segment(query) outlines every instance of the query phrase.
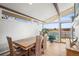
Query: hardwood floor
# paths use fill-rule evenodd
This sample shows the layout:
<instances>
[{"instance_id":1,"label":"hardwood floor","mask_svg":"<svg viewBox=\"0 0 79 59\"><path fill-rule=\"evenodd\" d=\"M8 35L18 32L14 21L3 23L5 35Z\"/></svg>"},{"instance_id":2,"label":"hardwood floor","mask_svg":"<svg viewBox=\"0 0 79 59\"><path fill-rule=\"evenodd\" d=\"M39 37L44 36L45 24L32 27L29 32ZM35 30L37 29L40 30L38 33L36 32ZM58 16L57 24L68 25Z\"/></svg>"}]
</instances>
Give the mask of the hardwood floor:
<instances>
[{"instance_id":1,"label":"hardwood floor","mask_svg":"<svg viewBox=\"0 0 79 59\"><path fill-rule=\"evenodd\" d=\"M47 49L44 55L42 56L66 56L66 44L53 42L54 43L50 43L48 40L47 45Z\"/></svg>"},{"instance_id":2,"label":"hardwood floor","mask_svg":"<svg viewBox=\"0 0 79 59\"><path fill-rule=\"evenodd\" d=\"M66 48L69 44L69 40L67 38L65 42L66 42L66 44L64 43L59 43L55 42L51 43L48 41L47 43L47 47L46 52L41 56L66 56ZM34 55L33 54L33 56L34 56Z\"/></svg>"}]
</instances>

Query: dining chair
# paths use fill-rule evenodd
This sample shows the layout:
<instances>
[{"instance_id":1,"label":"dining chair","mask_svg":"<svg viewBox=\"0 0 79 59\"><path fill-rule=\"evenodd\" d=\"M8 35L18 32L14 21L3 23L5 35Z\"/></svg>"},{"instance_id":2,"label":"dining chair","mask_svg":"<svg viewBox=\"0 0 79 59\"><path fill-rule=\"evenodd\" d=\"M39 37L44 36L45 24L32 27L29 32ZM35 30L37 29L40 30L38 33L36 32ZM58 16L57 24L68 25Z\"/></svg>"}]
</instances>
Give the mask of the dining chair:
<instances>
[{"instance_id":1,"label":"dining chair","mask_svg":"<svg viewBox=\"0 0 79 59\"><path fill-rule=\"evenodd\" d=\"M35 52L36 56L40 56L42 52L42 48L41 50L42 44L43 36L39 35L40 36L36 36L36 43Z\"/></svg>"},{"instance_id":2,"label":"dining chair","mask_svg":"<svg viewBox=\"0 0 79 59\"><path fill-rule=\"evenodd\" d=\"M34 47L33 46L31 50L32 52L35 56L40 56L42 52L41 46L42 48L42 42L43 38L40 34L39 36L36 36L36 43Z\"/></svg>"},{"instance_id":3,"label":"dining chair","mask_svg":"<svg viewBox=\"0 0 79 59\"><path fill-rule=\"evenodd\" d=\"M43 52L44 53L45 53L47 48L47 42L48 38L47 34L44 34L43 43L42 42L43 46L42 48Z\"/></svg>"},{"instance_id":4,"label":"dining chair","mask_svg":"<svg viewBox=\"0 0 79 59\"><path fill-rule=\"evenodd\" d=\"M16 46L14 45L11 37L7 36L8 43L10 52L10 56L20 56L28 54L27 53L27 51L22 49L23 48L18 47L14 47Z\"/></svg>"}]
</instances>

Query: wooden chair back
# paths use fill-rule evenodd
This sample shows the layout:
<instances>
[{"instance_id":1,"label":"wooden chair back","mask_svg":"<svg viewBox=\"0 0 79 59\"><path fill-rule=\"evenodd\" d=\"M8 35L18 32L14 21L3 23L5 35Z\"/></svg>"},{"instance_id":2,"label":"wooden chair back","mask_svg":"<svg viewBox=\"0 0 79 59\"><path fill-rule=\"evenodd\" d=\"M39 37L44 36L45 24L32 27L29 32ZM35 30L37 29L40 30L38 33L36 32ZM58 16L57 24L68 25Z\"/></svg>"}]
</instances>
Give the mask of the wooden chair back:
<instances>
[{"instance_id":1,"label":"wooden chair back","mask_svg":"<svg viewBox=\"0 0 79 59\"><path fill-rule=\"evenodd\" d=\"M15 51L13 45L12 38L7 36L8 43L9 47L10 53L11 56L15 55Z\"/></svg>"},{"instance_id":2,"label":"wooden chair back","mask_svg":"<svg viewBox=\"0 0 79 59\"><path fill-rule=\"evenodd\" d=\"M40 34L39 36L36 36L36 43L35 52L36 56L40 56L41 54L41 46L43 38Z\"/></svg>"},{"instance_id":3,"label":"wooden chair back","mask_svg":"<svg viewBox=\"0 0 79 59\"><path fill-rule=\"evenodd\" d=\"M47 34L44 35L43 44L43 52L45 53L47 46L47 42L48 38Z\"/></svg>"}]
</instances>

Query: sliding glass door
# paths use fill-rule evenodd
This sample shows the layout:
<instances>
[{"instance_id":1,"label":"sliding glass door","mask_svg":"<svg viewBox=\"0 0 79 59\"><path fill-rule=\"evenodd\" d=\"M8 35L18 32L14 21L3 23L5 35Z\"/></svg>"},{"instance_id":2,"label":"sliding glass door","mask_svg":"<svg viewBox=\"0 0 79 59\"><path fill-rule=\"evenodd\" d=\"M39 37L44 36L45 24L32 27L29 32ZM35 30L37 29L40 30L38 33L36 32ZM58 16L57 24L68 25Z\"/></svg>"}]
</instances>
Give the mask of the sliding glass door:
<instances>
[{"instance_id":1,"label":"sliding glass door","mask_svg":"<svg viewBox=\"0 0 79 59\"><path fill-rule=\"evenodd\" d=\"M61 23L61 42L65 42L72 38L72 23Z\"/></svg>"},{"instance_id":2,"label":"sliding glass door","mask_svg":"<svg viewBox=\"0 0 79 59\"><path fill-rule=\"evenodd\" d=\"M53 41L56 42L60 42L59 35L59 23L52 23L50 24L45 24L43 28L49 29L48 30L48 34L50 40L51 37Z\"/></svg>"}]
</instances>

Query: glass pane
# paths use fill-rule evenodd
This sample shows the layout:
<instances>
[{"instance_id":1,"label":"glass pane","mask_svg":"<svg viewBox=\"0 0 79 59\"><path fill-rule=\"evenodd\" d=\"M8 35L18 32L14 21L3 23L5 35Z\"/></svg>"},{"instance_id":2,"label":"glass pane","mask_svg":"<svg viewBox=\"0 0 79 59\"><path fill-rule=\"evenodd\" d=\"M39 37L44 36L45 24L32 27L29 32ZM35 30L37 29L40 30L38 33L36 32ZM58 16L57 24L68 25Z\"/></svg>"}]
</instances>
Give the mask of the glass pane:
<instances>
[{"instance_id":1,"label":"glass pane","mask_svg":"<svg viewBox=\"0 0 79 59\"><path fill-rule=\"evenodd\" d=\"M71 38L72 33L71 32L72 27L72 23L62 23L61 26L61 40L62 42L66 42L67 39Z\"/></svg>"},{"instance_id":2,"label":"glass pane","mask_svg":"<svg viewBox=\"0 0 79 59\"><path fill-rule=\"evenodd\" d=\"M44 28L48 29L48 32L49 40L52 38L53 41L55 41L59 42L60 41L59 38L59 23L54 23L50 24L46 24L45 23Z\"/></svg>"},{"instance_id":3,"label":"glass pane","mask_svg":"<svg viewBox=\"0 0 79 59\"><path fill-rule=\"evenodd\" d=\"M62 19L58 22L72 22L72 16L74 16L74 13L72 13L68 15L61 18Z\"/></svg>"},{"instance_id":4,"label":"glass pane","mask_svg":"<svg viewBox=\"0 0 79 59\"><path fill-rule=\"evenodd\" d=\"M75 16L79 15L79 3L75 3Z\"/></svg>"}]
</instances>

